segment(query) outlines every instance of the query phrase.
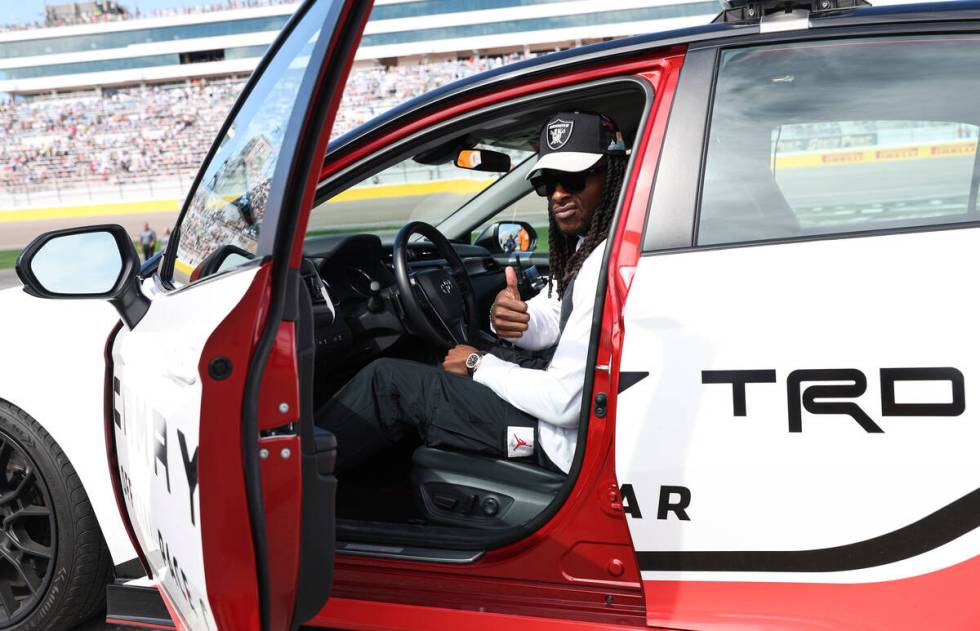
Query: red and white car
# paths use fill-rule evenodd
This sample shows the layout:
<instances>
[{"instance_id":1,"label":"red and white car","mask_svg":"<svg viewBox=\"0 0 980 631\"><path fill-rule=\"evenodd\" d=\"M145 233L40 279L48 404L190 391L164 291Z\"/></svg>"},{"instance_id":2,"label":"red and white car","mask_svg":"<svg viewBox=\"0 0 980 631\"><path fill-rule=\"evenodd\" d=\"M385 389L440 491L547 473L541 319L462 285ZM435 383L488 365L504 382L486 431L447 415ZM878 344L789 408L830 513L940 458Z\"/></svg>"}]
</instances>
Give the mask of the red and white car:
<instances>
[{"instance_id":1,"label":"red and white car","mask_svg":"<svg viewBox=\"0 0 980 631\"><path fill-rule=\"evenodd\" d=\"M196 179L149 295L139 283L133 246L119 227L101 226L45 234L25 250L17 267L29 293L45 298L108 298L122 316L105 345L105 417L112 482L132 543L175 625L187 629L385 628L970 629L980 626L980 605L972 593L980 573L980 489L976 302L968 278L978 266L980 85L980 3L871 8L851 0L732 2L713 25L572 50L509 66L433 91L326 145L339 99L371 3L321 0L302 5L244 91ZM337 441L313 424L315 409L359 369L381 355L437 362L450 340L410 277L446 268L466 287L469 324L478 329L503 281L503 234L540 233L545 210L525 179L540 126L552 111L597 110L617 120L631 153L596 304L577 452L567 477L516 463L405 445L338 483L332 473ZM167 625L166 615L141 614L131 588L110 591L110 616L122 621ZM531 292L535 272L547 275L546 253L519 256ZM492 176L453 164L497 165ZM461 151L480 151L481 160L461 160Z\"/></svg>"}]
</instances>

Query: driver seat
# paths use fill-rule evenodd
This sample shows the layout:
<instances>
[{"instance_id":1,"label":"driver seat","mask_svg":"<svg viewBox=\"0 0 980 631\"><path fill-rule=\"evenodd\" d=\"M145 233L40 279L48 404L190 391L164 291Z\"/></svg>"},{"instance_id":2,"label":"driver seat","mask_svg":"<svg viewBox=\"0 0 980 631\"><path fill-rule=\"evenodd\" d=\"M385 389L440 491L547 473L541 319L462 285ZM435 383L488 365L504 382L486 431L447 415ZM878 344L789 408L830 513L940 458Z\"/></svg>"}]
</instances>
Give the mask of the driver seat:
<instances>
[{"instance_id":1,"label":"driver seat","mask_svg":"<svg viewBox=\"0 0 980 631\"><path fill-rule=\"evenodd\" d=\"M556 496L566 481L565 475L528 464L442 450L423 446L414 451L412 477L416 502L423 515L431 522L446 525L482 528L505 528L523 525L545 509Z\"/></svg>"}]
</instances>

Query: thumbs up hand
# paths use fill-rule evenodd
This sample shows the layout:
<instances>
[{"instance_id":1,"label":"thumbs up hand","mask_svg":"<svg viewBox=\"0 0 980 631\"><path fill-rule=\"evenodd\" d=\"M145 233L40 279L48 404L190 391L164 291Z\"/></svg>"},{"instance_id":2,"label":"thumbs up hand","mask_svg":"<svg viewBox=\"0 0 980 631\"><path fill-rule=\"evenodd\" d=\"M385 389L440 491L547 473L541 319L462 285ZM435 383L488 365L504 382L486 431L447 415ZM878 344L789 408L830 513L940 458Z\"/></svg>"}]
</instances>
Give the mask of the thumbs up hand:
<instances>
[{"instance_id":1,"label":"thumbs up hand","mask_svg":"<svg viewBox=\"0 0 980 631\"><path fill-rule=\"evenodd\" d=\"M527 303L521 300L517 285L517 276L513 267L507 267L505 271L506 285L496 296L491 312L491 319L494 331L502 338L520 338L527 329L530 318L527 312Z\"/></svg>"}]
</instances>

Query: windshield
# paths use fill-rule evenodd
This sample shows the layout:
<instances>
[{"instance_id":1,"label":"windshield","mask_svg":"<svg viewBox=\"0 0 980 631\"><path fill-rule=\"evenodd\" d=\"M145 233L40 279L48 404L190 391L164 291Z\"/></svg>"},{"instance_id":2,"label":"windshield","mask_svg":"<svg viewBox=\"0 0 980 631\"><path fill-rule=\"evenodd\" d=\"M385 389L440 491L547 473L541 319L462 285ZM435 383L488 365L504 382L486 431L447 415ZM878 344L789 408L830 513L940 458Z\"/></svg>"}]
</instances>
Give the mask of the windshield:
<instances>
[{"instance_id":1,"label":"windshield","mask_svg":"<svg viewBox=\"0 0 980 631\"><path fill-rule=\"evenodd\" d=\"M419 163L413 158L408 158L372 175L338 194L313 209L308 226L307 237L348 233L372 233L383 237L395 234L402 226L411 221L423 221L433 225L439 224L506 174L475 171L458 167L451 162L436 165ZM512 169L534 154L532 150L493 147L494 151L503 152L510 156Z\"/></svg>"},{"instance_id":2,"label":"windshield","mask_svg":"<svg viewBox=\"0 0 980 631\"><path fill-rule=\"evenodd\" d=\"M196 189L191 195L189 205L180 225L174 279L181 283L188 282L195 268L211 254L222 247L236 248L243 254L255 254L269 194L272 176L278 160L291 113L296 106L300 84L310 62L313 48L331 3L316 3L296 27L267 67L223 136ZM241 256L238 260L247 261L249 257Z\"/></svg>"}]
</instances>

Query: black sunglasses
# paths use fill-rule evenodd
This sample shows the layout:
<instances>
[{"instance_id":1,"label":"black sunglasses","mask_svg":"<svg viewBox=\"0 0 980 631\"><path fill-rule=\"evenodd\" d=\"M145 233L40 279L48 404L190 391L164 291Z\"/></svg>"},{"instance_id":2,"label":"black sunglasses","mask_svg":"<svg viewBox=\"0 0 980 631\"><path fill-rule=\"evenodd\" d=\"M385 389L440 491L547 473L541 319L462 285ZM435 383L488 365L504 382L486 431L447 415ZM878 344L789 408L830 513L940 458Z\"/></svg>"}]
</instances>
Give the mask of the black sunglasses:
<instances>
[{"instance_id":1,"label":"black sunglasses","mask_svg":"<svg viewBox=\"0 0 980 631\"><path fill-rule=\"evenodd\" d=\"M544 197L552 197L559 182L565 191L571 194L579 193L585 189L588 176L604 172L604 165L598 164L584 171L576 172L571 172L548 170L544 170L530 178L530 182L538 195Z\"/></svg>"}]
</instances>

